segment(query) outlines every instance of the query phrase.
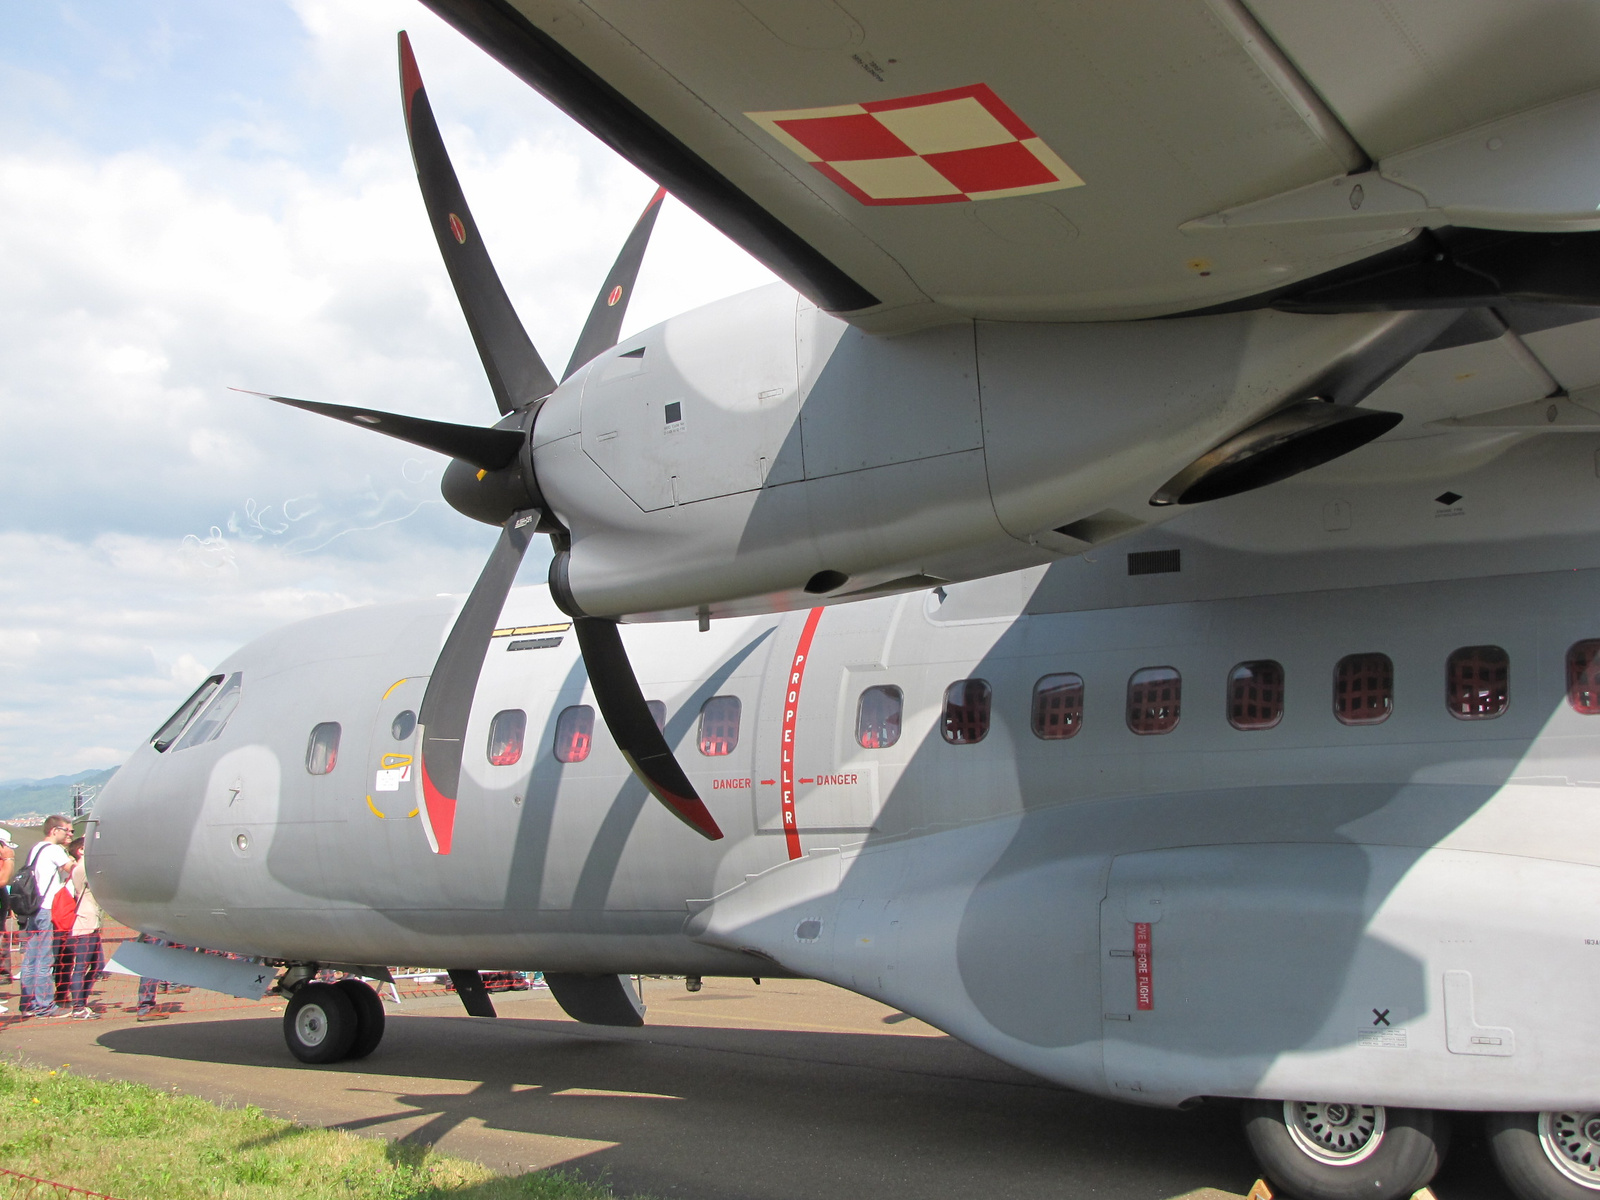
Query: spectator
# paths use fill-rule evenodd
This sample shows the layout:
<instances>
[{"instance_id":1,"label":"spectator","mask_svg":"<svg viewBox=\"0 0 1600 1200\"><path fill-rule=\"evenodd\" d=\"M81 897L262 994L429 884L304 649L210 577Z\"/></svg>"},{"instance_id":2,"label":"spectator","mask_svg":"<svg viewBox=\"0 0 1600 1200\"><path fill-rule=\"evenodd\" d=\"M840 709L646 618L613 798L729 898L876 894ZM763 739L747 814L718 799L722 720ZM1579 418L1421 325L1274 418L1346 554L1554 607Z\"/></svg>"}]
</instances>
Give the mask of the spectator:
<instances>
[{"instance_id":1,"label":"spectator","mask_svg":"<svg viewBox=\"0 0 1600 1200\"><path fill-rule=\"evenodd\" d=\"M89 1005L89 996L101 964L103 955L99 930L102 922L98 904L88 886L84 856L84 839L79 837L67 847L75 862L68 885L77 901L76 914L73 925L64 941L65 953L71 965L68 1004L75 1018L87 1020L97 1018L99 1014Z\"/></svg>"},{"instance_id":2,"label":"spectator","mask_svg":"<svg viewBox=\"0 0 1600 1200\"><path fill-rule=\"evenodd\" d=\"M14 872L16 843L9 830L0 827L0 983L11 984L9 919L10 915L8 902L9 886ZM0 1001L0 1015L8 1014L9 1008Z\"/></svg>"},{"instance_id":3,"label":"spectator","mask_svg":"<svg viewBox=\"0 0 1600 1200\"><path fill-rule=\"evenodd\" d=\"M26 865L33 873L41 907L25 924L20 1005L23 1016L48 1017L66 1017L70 1012L55 1002L56 985L54 971L57 941L51 913L52 902L70 874L73 862L64 847L71 838L71 822L63 816L53 815L45 819L43 839L30 853Z\"/></svg>"}]
</instances>

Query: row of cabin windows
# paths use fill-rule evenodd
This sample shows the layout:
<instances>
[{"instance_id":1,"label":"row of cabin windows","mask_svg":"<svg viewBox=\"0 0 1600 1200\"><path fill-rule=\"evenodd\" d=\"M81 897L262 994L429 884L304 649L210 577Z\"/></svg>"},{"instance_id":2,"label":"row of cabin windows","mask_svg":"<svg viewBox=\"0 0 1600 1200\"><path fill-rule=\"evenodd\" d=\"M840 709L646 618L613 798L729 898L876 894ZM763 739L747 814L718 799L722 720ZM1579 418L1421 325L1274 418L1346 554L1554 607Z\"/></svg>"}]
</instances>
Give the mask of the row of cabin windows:
<instances>
[{"instance_id":1,"label":"row of cabin windows","mask_svg":"<svg viewBox=\"0 0 1600 1200\"><path fill-rule=\"evenodd\" d=\"M1498 646L1474 646L1457 649L1446 659L1445 708L1461 720L1494 719L1505 712L1509 703L1509 655ZM1379 653L1350 654L1339 661L1334 671L1332 705L1334 717L1345 725L1374 725L1387 720L1393 710L1394 669L1389 656ZM1246 731L1271 729L1281 723L1285 708L1285 670L1279 662L1258 659L1237 664L1228 674L1226 695L1227 717L1233 728ZM1128 679L1125 710L1127 727L1137 735L1160 735L1177 727L1181 715L1182 679L1177 669L1163 666L1138 669ZM1030 728L1037 739L1052 740L1071 738L1081 729L1084 710L1084 680L1074 672L1044 675L1033 687ZM946 691L939 729L943 739L952 744L970 744L984 739L991 721L992 689L984 679L970 679L953 682ZM904 698L899 688L878 685L863 692L858 707L857 742L866 749L893 746L900 734ZM1600 716L1600 639L1589 639L1570 646L1566 661L1567 702L1579 714Z\"/></svg>"},{"instance_id":2,"label":"row of cabin windows","mask_svg":"<svg viewBox=\"0 0 1600 1200\"><path fill-rule=\"evenodd\" d=\"M1448 712L1462 720L1494 719L1505 712L1509 703L1509 655L1498 646L1474 646L1456 649L1446 660L1445 699ZM1389 656L1377 652L1346 655L1334 669L1332 703L1334 718L1346 725L1375 725L1387 720L1393 710L1394 668ZM1238 664L1227 675L1226 708L1229 724L1242 731L1271 729L1281 722L1285 709L1285 672L1280 662L1256 659ZM1138 669L1128 679L1125 712L1127 727L1137 735L1160 735L1175 729L1181 717L1182 679L1176 668L1159 666ZM1084 680L1076 672L1046 674L1033 685L1030 729L1041 740L1070 739L1080 731L1084 712ZM981 678L956 681L946 689L939 729L945 742L960 745L981 742L990 729L993 693L990 684ZM879 749L896 745L902 733L904 698L899 686L881 685L865 688L858 701L856 739L862 748ZM696 746L703 757L726 757L739 745L742 704L736 696L714 696L701 705ZM1600 638L1575 642L1566 655L1567 703L1580 715L1600 715ZM557 717L552 750L561 763L584 762L592 748L595 712L588 704L565 707ZM513 766L523 757L526 712L514 709L497 712L490 725L486 756L492 765ZM314 775L331 773L337 761L340 727L335 721L315 725L307 745L306 770ZM408 740L416 728L415 713L408 710L395 717L390 730L396 741ZM647 703L658 728L665 730L665 704L654 700Z\"/></svg>"},{"instance_id":3,"label":"row of cabin windows","mask_svg":"<svg viewBox=\"0 0 1600 1200\"><path fill-rule=\"evenodd\" d=\"M719 757L731 754L738 744L741 718L741 703L736 696L714 696L703 704L699 714L697 748L704 757ZM561 763L576 763L586 760L592 748L596 712L590 705L575 705L563 709L557 716L552 746L554 757ZM515 765L523 755L527 716L522 709L499 711L491 721L487 749L488 760L494 765ZM658 728L665 731L666 710L664 702L652 700L647 705Z\"/></svg>"},{"instance_id":4,"label":"row of cabin windows","mask_svg":"<svg viewBox=\"0 0 1600 1200\"><path fill-rule=\"evenodd\" d=\"M719 757L731 754L738 744L741 718L741 701L735 696L714 696L703 704L699 714L697 746L701 756ZM592 748L595 719L595 710L586 704L564 708L557 717L552 747L554 757L561 763L576 763L586 760ZM498 712L491 722L487 749L488 759L492 765L515 765L523 754L526 716L523 710L514 709ZM664 702L652 700L647 705L658 728L665 731L666 710Z\"/></svg>"}]
</instances>

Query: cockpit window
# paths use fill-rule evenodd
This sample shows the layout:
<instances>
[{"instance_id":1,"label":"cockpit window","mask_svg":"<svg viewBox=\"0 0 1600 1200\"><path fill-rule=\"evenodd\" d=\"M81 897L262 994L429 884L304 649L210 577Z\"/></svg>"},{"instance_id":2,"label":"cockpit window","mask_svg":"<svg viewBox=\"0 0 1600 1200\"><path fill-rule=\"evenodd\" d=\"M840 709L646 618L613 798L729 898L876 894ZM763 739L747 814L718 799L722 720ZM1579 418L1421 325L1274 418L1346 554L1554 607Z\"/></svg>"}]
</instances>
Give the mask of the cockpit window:
<instances>
[{"instance_id":1,"label":"cockpit window","mask_svg":"<svg viewBox=\"0 0 1600 1200\"><path fill-rule=\"evenodd\" d=\"M241 674L236 672L228 676L218 692L176 744L175 749L179 751L214 740L219 736L239 703L241 691Z\"/></svg>"},{"instance_id":2,"label":"cockpit window","mask_svg":"<svg viewBox=\"0 0 1600 1200\"><path fill-rule=\"evenodd\" d=\"M203 682L196 690L158 730L151 738L151 744L157 752L164 752L178 738L194 716L214 695L224 680L223 675L214 675Z\"/></svg>"}]
</instances>

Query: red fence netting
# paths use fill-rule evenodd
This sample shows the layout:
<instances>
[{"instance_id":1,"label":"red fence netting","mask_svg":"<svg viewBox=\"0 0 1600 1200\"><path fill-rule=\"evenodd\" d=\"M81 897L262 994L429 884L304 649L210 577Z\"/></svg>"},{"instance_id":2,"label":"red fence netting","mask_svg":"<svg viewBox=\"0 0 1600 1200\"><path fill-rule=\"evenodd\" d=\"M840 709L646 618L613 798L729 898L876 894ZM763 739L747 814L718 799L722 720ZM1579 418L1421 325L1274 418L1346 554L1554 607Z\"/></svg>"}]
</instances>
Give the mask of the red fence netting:
<instances>
[{"instance_id":1,"label":"red fence netting","mask_svg":"<svg viewBox=\"0 0 1600 1200\"><path fill-rule=\"evenodd\" d=\"M0 1168L0 1195L9 1200L52 1200L56 1197L88 1197L92 1200L118 1200L107 1194Z\"/></svg>"}]
</instances>

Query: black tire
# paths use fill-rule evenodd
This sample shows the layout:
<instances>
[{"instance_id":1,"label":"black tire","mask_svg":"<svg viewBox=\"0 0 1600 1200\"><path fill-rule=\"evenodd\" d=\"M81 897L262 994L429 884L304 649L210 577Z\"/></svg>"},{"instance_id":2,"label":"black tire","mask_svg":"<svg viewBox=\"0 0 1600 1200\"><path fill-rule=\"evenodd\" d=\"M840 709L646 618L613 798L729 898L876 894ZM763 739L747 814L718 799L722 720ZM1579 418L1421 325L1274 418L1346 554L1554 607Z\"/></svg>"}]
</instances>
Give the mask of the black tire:
<instances>
[{"instance_id":1,"label":"black tire","mask_svg":"<svg viewBox=\"0 0 1600 1200\"><path fill-rule=\"evenodd\" d=\"M375 1050L381 1041L385 1030L386 1014L381 997L370 985L358 979L344 978L333 985L349 998L355 1010L357 1021L357 1032L349 1050L344 1057L347 1061L363 1059Z\"/></svg>"},{"instance_id":2,"label":"black tire","mask_svg":"<svg viewBox=\"0 0 1600 1200\"><path fill-rule=\"evenodd\" d=\"M283 1024L285 1039L292 1054L301 1061L310 1064L325 1064L338 1061L347 1055L356 1038L359 1024L356 1009L346 992L331 984L316 982L303 985L296 991L286 1007Z\"/></svg>"},{"instance_id":3,"label":"black tire","mask_svg":"<svg viewBox=\"0 0 1600 1200\"><path fill-rule=\"evenodd\" d=\"M1485 1123L1491 1154L1505 1182L1520 1200L1600 1200L1600 1112L1554 1112L1550 1113L1495 1113L1486 1115Z\"/></svg>"},{"instance_id":4,"label":"black tire","mask_svg":"<svg viewBox=\"0 0 1600 1200\"><path fill-rule=\"evenodd\" d=\"M1245 1103L1242 1115L1247 1138L1264 1176L1275 1191L1297 1200L1400 1200L1428 1184L1441 1166L1448 1148L1449 1126L1446 1115L1432 1111L1341 1104L1252 1100Z\"/></svg>"}]
</instances>

